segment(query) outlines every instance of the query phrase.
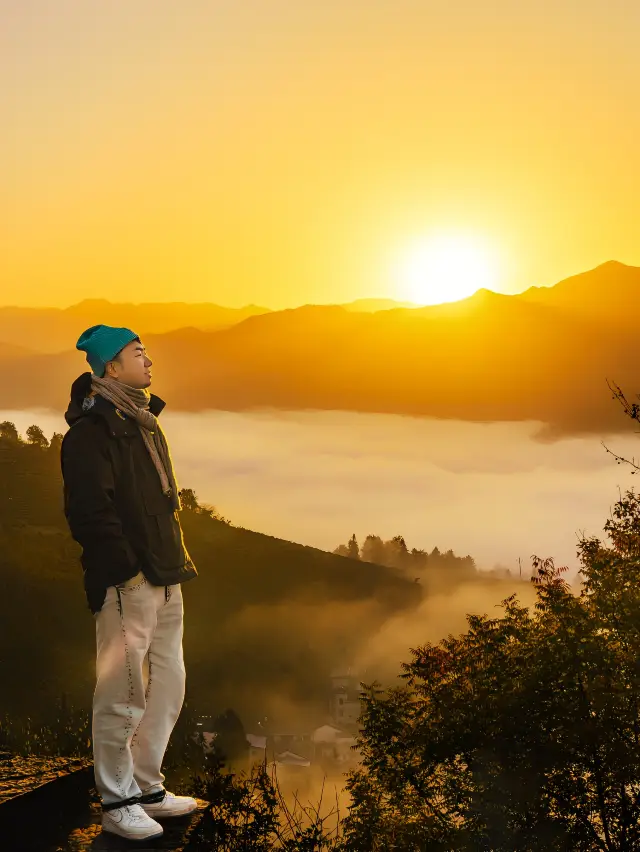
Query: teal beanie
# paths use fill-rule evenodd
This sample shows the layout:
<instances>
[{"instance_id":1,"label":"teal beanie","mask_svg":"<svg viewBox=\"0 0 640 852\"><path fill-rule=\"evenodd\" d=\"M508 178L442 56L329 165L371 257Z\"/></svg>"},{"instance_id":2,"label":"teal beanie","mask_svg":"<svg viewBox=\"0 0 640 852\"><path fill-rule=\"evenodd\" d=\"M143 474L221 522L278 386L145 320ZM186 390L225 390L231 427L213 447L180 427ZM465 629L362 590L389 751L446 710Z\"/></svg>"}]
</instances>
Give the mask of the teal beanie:
<instances>
[{"instance_id":1,"label":"teal beanie","mask_svg":"<svg viewBox=\"0 0 640 852\"><path fill-rule=\"evenodd\" d=\"M109 326L100 324L91 327L82 333L76 344L76 349L87 352L86 358L95 375L102 378L108 361L112 359L130 342L139 336L129 329Z\"/></svg>"}]
</instances>

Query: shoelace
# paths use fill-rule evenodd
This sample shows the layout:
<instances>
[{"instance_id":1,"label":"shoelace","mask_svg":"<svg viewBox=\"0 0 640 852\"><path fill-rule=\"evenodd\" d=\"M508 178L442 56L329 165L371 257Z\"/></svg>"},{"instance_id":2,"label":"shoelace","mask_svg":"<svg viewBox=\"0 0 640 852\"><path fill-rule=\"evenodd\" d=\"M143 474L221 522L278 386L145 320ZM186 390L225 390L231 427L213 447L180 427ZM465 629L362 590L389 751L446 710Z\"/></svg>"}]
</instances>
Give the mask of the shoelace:
<instances>
[{"instance_id":1,"label":"shoelace","mask_svg":"<svg viewBox=\"0 0 640 852\"><path fill-rule=\"evenodd\" d=\"M143 815L146 816L142 810L142 813L133 809L140 806L132 805L128 805L124 807L128 816L134 821L142 821Z\"/></svg>"}]
</instances>

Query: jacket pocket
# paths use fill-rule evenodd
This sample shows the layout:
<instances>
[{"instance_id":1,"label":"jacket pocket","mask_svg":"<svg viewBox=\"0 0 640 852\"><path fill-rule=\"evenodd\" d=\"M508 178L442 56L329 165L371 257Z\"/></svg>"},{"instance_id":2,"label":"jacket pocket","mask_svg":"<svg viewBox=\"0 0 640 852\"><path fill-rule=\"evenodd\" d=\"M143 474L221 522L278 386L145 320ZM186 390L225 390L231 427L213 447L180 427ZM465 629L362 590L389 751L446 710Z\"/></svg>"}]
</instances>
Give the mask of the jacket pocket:
<instances>
[{"instance_id":1,"label":"jacket pocket","mask_svg":"<svg viewBox=\"0 0 640 852\"><path fill-rule=\"evenodd\" d=\"M185 571L186 555L178 512L173 510L170 499L161 493L159 483L145 481L140 489L141 498L145 516L144 523L146 530L146 544L143 555L146 573L151 583L158 585L170 585L180 581Z\"/></svg>"}]
</instances>

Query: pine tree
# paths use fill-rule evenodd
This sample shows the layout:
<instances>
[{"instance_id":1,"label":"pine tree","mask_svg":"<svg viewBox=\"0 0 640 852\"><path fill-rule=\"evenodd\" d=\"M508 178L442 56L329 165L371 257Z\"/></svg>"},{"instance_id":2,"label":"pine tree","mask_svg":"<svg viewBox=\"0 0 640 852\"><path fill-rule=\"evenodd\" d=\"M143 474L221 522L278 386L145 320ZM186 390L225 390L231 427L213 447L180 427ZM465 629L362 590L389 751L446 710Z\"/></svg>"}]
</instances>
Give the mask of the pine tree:
<instances>
[{"instance_id":1,"label":"pine tree","mask_svg":"<svg viewBox=\"0 0 640 852\"><path fill-rule=\"evenodd\" d=\"M360 559L359 548L355 532L350 539L347 547L348 551L347 555L351 558L356 559Z\"/></svg>"}]
</instances>

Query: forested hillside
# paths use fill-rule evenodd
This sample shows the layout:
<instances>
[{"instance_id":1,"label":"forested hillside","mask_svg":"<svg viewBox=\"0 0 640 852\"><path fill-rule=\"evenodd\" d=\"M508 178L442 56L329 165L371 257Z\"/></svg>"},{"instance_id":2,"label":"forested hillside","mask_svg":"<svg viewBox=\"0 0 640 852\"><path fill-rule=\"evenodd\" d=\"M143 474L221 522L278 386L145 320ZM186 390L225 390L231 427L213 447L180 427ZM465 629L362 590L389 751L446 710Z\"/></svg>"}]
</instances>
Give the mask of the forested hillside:
<instances>
[{"instance_id":1,"label":"forested hillside","mask_svg":"<svg viewBox=\"0 0 640 852\"><path fill-rule=\"evenodd\" d=\"M363 563L238 527L198 504L189 489L181 517L185 538L200 576L183 587L186 613L185 652L189 673L189 696L205 709L231 705L248 718L276 706L286 715L287 707L313 707L323 703L328 675L332 668L347 663L358 646L392 613L419 605L423 590L395 569L371 563ZM59 455L60 435L53 435L51 442L32 431L33 441L24 441L6 422L0 432L0 576L3 592L3 628L0 637L1 710L20 710L36 715L63 692L76 704L89 701L93 687L94 625L84 597L78 545L70 538L64 517Z\"/></svg>"}]
</instances>

